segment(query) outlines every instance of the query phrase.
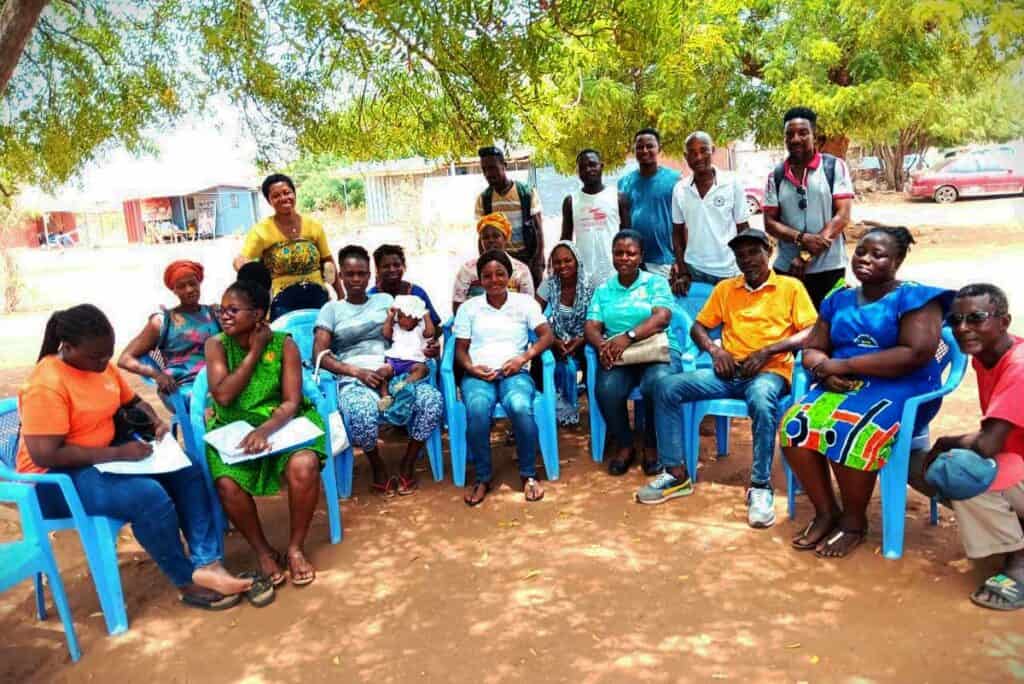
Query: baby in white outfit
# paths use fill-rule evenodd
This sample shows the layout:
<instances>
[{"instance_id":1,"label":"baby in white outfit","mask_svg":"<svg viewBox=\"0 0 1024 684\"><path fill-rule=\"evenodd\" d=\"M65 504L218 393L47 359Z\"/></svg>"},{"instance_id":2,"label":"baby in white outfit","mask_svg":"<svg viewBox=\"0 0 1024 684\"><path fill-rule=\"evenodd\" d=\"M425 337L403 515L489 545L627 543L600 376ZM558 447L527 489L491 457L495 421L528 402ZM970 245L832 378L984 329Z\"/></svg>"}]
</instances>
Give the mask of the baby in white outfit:
<instances>
[{"instance_id":1,"label":"baby in white outfit","mask_svg":"<svg viewBox=\"0 0 1024 684\"><path fill-rule=\"evenodd\" d=\"M429 371L424 352L425 341L434 338L434 326L424 301L420 297L413 295L397 295L382 329L384 337L392 342L386 353L386 361L395 376L407 375L404 383L398 383L393 389L397 394L405 385L417 382L426 377ZM385 411L392 403L388 382L382 382L380 387L381 399L378 406Z\"/></svg>"}]
</instances>

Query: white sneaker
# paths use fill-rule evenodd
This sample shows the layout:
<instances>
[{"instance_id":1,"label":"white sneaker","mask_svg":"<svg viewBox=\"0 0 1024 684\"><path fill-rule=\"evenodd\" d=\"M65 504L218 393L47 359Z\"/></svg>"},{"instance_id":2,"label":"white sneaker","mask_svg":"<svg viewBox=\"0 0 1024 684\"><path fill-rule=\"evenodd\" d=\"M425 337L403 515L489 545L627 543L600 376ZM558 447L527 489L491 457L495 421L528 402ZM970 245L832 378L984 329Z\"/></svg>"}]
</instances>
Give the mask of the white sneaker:
<instances>
[{"instance_id":1,"label":"white sneaker","mask_svg":"<svg viewBox=\"0 0 1024 684\"><path fill-rule=\"evenodd\" d=\"M774 525L776 518L774 507L774 496L772 490L752 487L747 490L748 518L748 524L753 528L767 528Z\"/></svg>"}]
</instances>

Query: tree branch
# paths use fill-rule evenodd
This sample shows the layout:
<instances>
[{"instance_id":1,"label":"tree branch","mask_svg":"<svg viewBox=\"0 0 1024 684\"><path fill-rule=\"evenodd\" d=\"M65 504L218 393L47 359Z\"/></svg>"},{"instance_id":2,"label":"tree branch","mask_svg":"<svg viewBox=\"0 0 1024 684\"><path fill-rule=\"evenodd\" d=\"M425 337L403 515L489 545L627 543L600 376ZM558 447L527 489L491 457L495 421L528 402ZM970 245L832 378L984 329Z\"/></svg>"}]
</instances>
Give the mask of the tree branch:
<instances>
[{"instance_id":1,"label":"tree branch","mask_svg":"<svg viewBox=\"0 0 1024 684\"><path fill-rule=\"evenodd\" d=\"M29 38L49 0L6 0L0 8L0 95L4 92L9 81L15 70Z\"/></svg>"}]
</instances>

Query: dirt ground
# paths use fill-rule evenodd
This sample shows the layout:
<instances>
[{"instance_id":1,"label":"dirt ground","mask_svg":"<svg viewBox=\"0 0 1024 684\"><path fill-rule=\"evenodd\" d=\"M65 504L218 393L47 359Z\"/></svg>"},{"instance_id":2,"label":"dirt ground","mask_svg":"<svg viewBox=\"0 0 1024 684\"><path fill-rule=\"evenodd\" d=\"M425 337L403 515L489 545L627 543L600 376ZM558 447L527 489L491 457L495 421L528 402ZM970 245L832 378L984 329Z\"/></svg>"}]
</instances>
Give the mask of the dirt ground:
<instances>
[{"instance_id":1,"label":"dirt ground","mask_svg":"<svg viewBox=\"0 0 1024 684\"><path fill-rule=\"evenodd\" d=\"M750 467L749 422L734 421L730 456L716 459L713 438L703 438L699 484L693 497L656 507L637 506L630 495L645 480L639 469L615 479L590 459L588 429L564 430L560 439L562 475L539 505L523 503L510 447L495 447L496 476L502 484L479 509L466 509L450 480L432 483L424 463L421 490L414 497L386 499L369 495L369 469L358 459L354 497L341 503L345 537L340 545L330 546L322 501L307 548L319 577L309 588L284 587L273 605L261 610L245 605L224 613L204 613L180 606L175 592L125 529L119 550L130 628L123 636L108 638L75 534L58 533L55 543L84 655L81 663L70 665L59 620L36 621L29 582L0 595L0 681L250 682L379 681L681 682L724 681L781 682L1004 682L1024 678L1024 629L1019 616L976 609L966 596L997 567L992 561L973 564L965 560L952 516L945 510L938 528L927 525L927 500L911 492L904 559L882 559L878 500L872 503L869 541L848 560L825 562L790 550L788 543L810 516L810 503L800 497L795 523L786 519L782 465L776 467L778 525L762 532L746 527L743 494ZM1016 315L1024 317L1024 291L1015 272L1024 256L1024 226L1010 224L993 231L952 231L946 226L917 228L920 240L905 268L905 276L951 286L986 277L1007 286ZM932 436L973 430L977 415L975 383L969 376L932 424ZM259 502L271 540L283 544L288 530L284 497ZM242 539L232 534L227 541L227 563L235 571L254 566ZM12 394L28 369L23 365L0 370L0 397ZM0 540L17 536L15 515L0 508ZM400 445L389 438L384 457L397 464Z\"/></svg>"}]
</instances>

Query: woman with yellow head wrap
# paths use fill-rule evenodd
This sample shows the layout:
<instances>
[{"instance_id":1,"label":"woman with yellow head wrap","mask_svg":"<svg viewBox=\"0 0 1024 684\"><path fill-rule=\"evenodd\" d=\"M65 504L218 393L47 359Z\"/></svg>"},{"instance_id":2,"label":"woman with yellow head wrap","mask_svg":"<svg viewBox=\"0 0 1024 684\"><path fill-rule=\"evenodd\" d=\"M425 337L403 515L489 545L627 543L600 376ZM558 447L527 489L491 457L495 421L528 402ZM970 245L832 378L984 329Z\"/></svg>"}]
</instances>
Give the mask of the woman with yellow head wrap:
<instances>
[{"instance_id":1,"label":"woman with yellow head wrap","mask_svg":"<svg viewBox=\"0 0 1024 684\"><path fill-rule=\"evenodd\" d=\"M483 289L479 281L476 266L479 255L488 250L499 250L507 253L507 245L512 233L512 225L503 213L493 212L482 217L477 223L478 245L478 253L464 263L460 268L456 276L453 291L452 311L456 312L461 304L468 299L483 293ZM514 267L508 290L534 296L533 280L528 265L508 255Z\"/></svg>"}]
</instances>

